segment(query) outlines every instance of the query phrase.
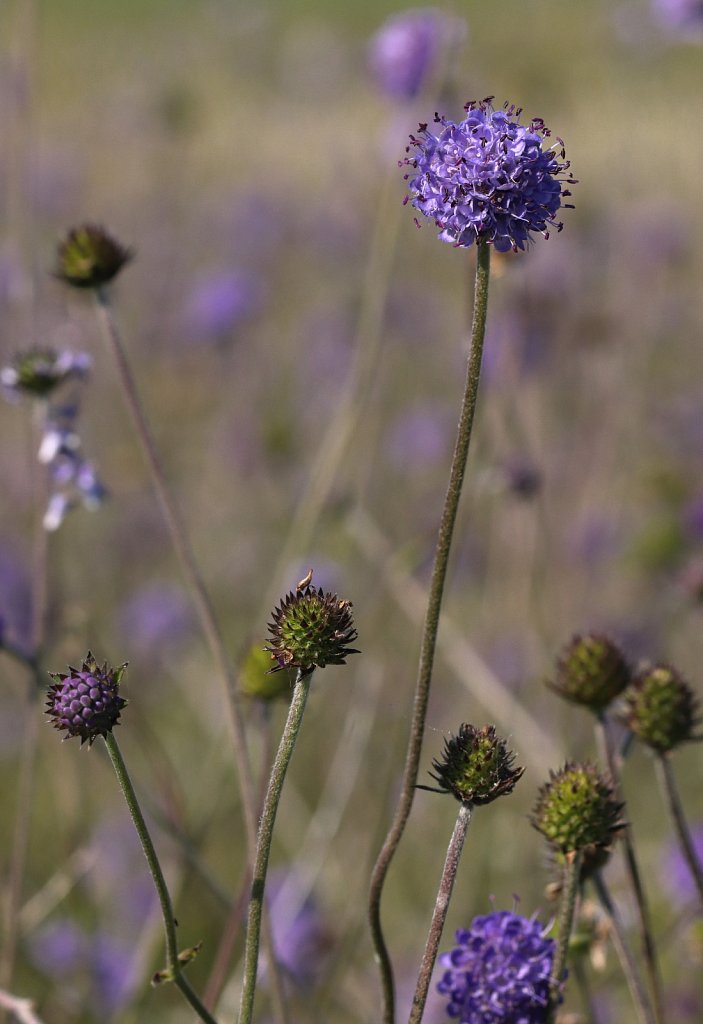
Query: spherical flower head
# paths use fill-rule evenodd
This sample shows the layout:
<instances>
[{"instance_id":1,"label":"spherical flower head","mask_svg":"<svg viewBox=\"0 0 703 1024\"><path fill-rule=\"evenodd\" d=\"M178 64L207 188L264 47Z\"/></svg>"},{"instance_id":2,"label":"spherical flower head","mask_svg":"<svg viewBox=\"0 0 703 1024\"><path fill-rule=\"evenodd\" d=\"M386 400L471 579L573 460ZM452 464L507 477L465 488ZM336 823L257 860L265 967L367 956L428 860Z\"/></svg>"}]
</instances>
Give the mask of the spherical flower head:
<instances>
[{"instance_id":1,"label":"spherical flower head","mask_svg":"<svg viewBox=\"0 0 703 1024\"><path fill-rule=\"evenodd\" d=\"M461 23L456 23L437 8L415 8L393 15L387 19L371 40L369 51L369 63L371 72L380 90L395 99L410 100L416 96L437 66L443 51Z\"/></svg>"},{"instance_id":2,"label":"spherical flower head","mask_svg":"<svg viewBox=\"0 0 703 1024\"><path fill-rule=\"evenodd\" d=\"M86 224L70 230L64 239L58 244L55 277L76 288L98 288L110 282L133 257L133 251L124 247L107 233L103 227L92 224Z\"/></svg>"},{"instance_id":3,"label":"spherical flower head","mask_svg":"<svg viewBox=\"0 0 703 1024\"><path fill-rule=\"evenodd\" d=\"M14 358L11 364L0 370L0 382L9 393L43 399L47 397L58 387L69 379L85 377L90 367L90 357L85 353L75 353L68 351L58 352L54 350L36 348L20 353Z\"/></svg>"},{"instance_id":4,"label":"spherical flower head","mask_svg":"<svg viewBox=\"0 0 703 1024\"><path fill-rule=\"evenodd\" d=\"M680 744L698 738L693 734L699 722L699 707L697 698L690 686L677 670L665 665L655 665L646 668L638 673L626 695L626 708L623 715L624 723L643 743L659 753L668 753Z\"/></svg>"},{"instance_id":5,"label":"spherical flower head","mask_svg":"<svg viewBox=\"0 0 703 1024\"><path fill-rule=\"evenodd\" d=\"M514 766L514 755L496 735L494 726L486 725L479 729L469 724L462 724L458 734L445 741L445 747L442 760L433 759L434 773L430 773L442 789L453 794L460 802L480 805L489 803L501 796L509 794L523 774L524 768Z\"/></svg>"},{"instance_id":6,"label":"spherical flower head","mask_svg":"<svg viewBox=\"0 0 703 1024\"><path fill-rule=\"evenodd\" d=\"M575 636L561 651L557 661L555 680L546 682L548 686L566 700L583 705L598 713L624 691L631 681L632 673L627 660L617 645L607 637L596 633Z\"/></svg>"},{"instance_id":7,"label":"spherical flower head","mask_svg":"<svg viewBox=\"0 0 703 1024\"><path fill-rule=\"evenodd\" d=\"M128 702L119 695L119 685L127 664L113 670L106 663L100 668L90 652L79 670L69 666L69 674L49 673L55 682L49 689L46 710L55 728L66 732L65 738L80 737L82 746L87 740L90 746L98 736L106 736L119 721L121 711Z\"/></svg>"},{"instance_id":8,"label":"spherical flower head","mask_svg":"<svg viewBox=\"0 0 703 1024\"><path fill-rule=\"evenodd\" d=\"M623 804L616 799L613 784L593 764L568 762L559 772L551 772L549 781L540 789L531 819L533 826L546 838L550 845L562 854L569 855L594 847L605 848L610 846L615 834L626 826L622 818Z\"/></svg>"},{"instance_id":9,"label":"spherical flower head","mask_svg":"<svg viewBox=\"0 0 703 1024\"><path fill-rule=\"evenodd\" d=\"M250 649L243 666L240 678L240 690L246 697L266 703L278 700L290 700L292 689L293 680L290 672L270 671L271 657L267 650L262 648L258 645L254 645Z\"/></svg>"},{"instance_id":10,"label":"spherical flower head","mask_svg":"<svg viewBox=\"0 0 703 1024\"><path fill-rule=\"evenodd\" d=\"M572 206L562 201L572 194L563 185L576 183L568 173L570 165L565 159L563 143L558 138L556 147L542 149L543 141L551 134L540 118L533 119L526 128L518 120L522 110L511 105L497 111L491 106L490 98L479 102L472 101L465 106L466 118L458 124L436 113L434 121L439 127L436 135L424 124L420 124L417 136L410 136L409 155L401 163L413 168L406 176L412 205L440 228L439 238L458 247L468 247L477 242L490 243L499 252L524 250L536 231L548 238L548 225L554 224L558 209Z\"/></svg>"},{"instance_id":11,"label":"spherical flower head","mask_svg":"<svg viewBox=\"0 0 703 1024\"><path fill-rule=\"evenodd\" d=\"M269 624L270 646L266 648L275 664L272 672L287 668L295 668L306 674L330 664L345 664L347 655L360 652L348 645L354 642L358 634L354 626L351 603L312 585L312 570L306 577L298 583L295 593L290 592L273 612L273 621Z\"/></svg>"},{"instance_id":12,"label":"spherical flower head","mask_svg":"<svg viewBox=\"0 0 703 1024\"><path fill-rule=\"evenodd\" d=\"M533 918L526 918L508 911L500 911L474 918L469 929L461 929L456 932L457 947L439 957L439 962L445 970L436 990L448 998L447 1014L461 1024L542 1024L546 1023L550 992L550 974L555 951L555 941L544 937L544 926Z\"/></svg>"}]
</instances>

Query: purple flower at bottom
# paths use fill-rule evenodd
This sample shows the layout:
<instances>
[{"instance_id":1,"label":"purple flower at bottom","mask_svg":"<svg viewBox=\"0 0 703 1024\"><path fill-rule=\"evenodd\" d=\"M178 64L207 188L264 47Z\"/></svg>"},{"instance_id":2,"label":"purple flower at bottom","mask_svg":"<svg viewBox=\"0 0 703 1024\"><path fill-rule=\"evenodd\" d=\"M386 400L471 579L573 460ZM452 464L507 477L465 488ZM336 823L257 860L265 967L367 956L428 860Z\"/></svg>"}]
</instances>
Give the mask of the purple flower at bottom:
<instances>
[{"instance_id":1,"label":"purple flower at bottom","mask_svg":"<svg viewBox=\"0 0 703 1024\"><path fill-rule=\"evenodd\" d=\"M555 941L544 937L544 926L533 918L526 918L508 911L500 911L474 918L469 930L461 929L456 932L457 947L440 957L440 964L446 969L436 990L448 998L447 1015L465 1024L541 1024L546 1020L549 997L549 981L555 949Z\"/></svg>"}]
</instances>

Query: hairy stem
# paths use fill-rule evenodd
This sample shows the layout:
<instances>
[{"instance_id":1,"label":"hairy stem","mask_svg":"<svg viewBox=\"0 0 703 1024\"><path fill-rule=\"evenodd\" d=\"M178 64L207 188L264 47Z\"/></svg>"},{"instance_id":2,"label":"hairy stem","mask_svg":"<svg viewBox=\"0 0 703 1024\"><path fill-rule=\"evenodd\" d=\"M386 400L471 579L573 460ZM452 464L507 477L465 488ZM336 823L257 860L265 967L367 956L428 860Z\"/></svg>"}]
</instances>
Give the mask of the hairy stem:
<instances>
[{"instance_id":1,"label":"hairy stem","mask_svg":"<svg viewBox=\"0 0 703 1024\"><path fill-rule=\"evenodd\" d=\"M308 696L312 672L304 673L299 669L296 680L287 719L272 768L260 822L249 907L245 945L244 974L239 1016L239 1024L252 1024L257 975L260 932L267 872L277 811L283 786L300 728Z\"/></svg>"},{"instance_id":2,"label":"hairy stem","mask_svg":"<svg viewBox=\"0 0 703 1024\"><path fill-rule=\"evenodd\" d=\"M473 806L469 803L461 803L446 857L431 923L421 964L409 1019L409 1024L420 1024L423 1017L432 974L434 967L462 850L471 819Z\"/></svg>"},{"instance_id":3,"label":"hairy stem","mask_svg":"<svg viewBox=\"0 0 703 1024\"><path fill-rule=\"evenodd\" d=\"M402 837L412 806L419 767L432 674L441 606L453 533L466 466L478 392L486 320L490 263L490 249L485 243L478 243L470 349L464 395L447 491L439 528L422 639L410 734L407 750L400 795L394 818L373 870L369 898L369 918L374 951L381 975L384 1024L393 1024L395 1015L395 999L393 969L381 926L380 910L383 887L389 867Z\"/></svg>"},{"instance_id":4,"label":"hairy stem","mask_svg":"<svg viewBox=\"0 0 703 1024\"><path fill-rule=\"evenodd\" d=\"M550 999L547 1020L549 1024L555 1020L561 989L565 974L569 941L572 929L576 902L578 895L583 852L578 851L571 854L566 861L564 873L564 881L560 903L558 940L550 977Z\"/></svg>"}]
</instances>

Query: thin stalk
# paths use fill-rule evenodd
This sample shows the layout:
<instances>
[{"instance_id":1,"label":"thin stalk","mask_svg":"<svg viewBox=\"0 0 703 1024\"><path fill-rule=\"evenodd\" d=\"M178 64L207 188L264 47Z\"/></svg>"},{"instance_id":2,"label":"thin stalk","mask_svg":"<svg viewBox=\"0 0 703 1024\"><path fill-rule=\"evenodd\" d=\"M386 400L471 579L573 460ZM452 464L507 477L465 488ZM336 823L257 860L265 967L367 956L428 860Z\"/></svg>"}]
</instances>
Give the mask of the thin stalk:
<instances>
[{"instance_id":1,"label":"thin stalk","mask_svg":"<svg viewBox=\"0 0 703 1024\"><path fill-rule=\"evenodd\" d=\"M473 805L469 803L461 803L451 839L448 848L431 923L426 942L409 1019L409 1024L420 1024L423 1017L430 983L434 967L462 850L471 819Z\"/></svg>"},{"instance_id":2,"label":"thin stalk","mask_svg":"<svg viewBox=\"0 0 703 1024\"><path fill-rule=\"evenodd\" d=\"M413 803L423 740L441 606L453 533L466 466L477 398L486 321L490 267L490 248L484 243L479 243L475 278L473 317L465 388L448 486L439 527L423 634L413 706L413 713L399 800L392 823L373 870L369 898L369 918L374 952L381 976L384 1024L393 1024L395 1016L395 998L393 969L381 926L380 909L383 887L389 867L403 834Z\"/></svg>"},{"instance_id":3,"label":"thin stalk","mask_svg":"<svg viewBox=\"0 0 703 1024\"><path fill-rule=\"evenodd\" d=\"M629 823L623 831L622 838L628 878L637 909L645 966L651 993L656 1024L665 1024L664 1006L660 973L649 908L640 873L633 840L632 828ZM621 798L621 791L619 765L612 744L605 715L602 711L596 717L596 741L605 760L613 783L616 797Z\"/></svg>"},{"instance_id":4,"label":"thin stalk","mask_svg":"<svg viewBox=\"0 0 703 1024\"><path fill-rule=\"evenodd\" d=\"M246 733L237 685L214 609L186 532L168 486L154 438L142 404L123 341L114 317L107 288L101 287L95 290L98 317L105 340L114 357L120 382L151 477L164 520L191 594L201 626L219 675L224 693L245 824L249 865L254 862L257 840L257 814L255 788L247 751ZM281 976L275 956L269 923L264 919L263 938L269 963L272 997L277 1020L281 1024L288 1020Z\"/></svg>"},{"instance_id":5,"label":"thin stalk","mask_svg":"<svg viewBox=\"0 0 703 1024\"><path fill-rule=\"evenodd\" d=\"M175 918L169 893L158 858L119 747L113 733L109 732L104 738L108 753L124 796L150 870L160 905L164 924L166 946L167 966L174 982L201 1020L209 1024L217 1024L216 1020L203 1005L182 972L182 966L179 960Z\"/></svg>"},{"instance_id":6,"label":"thin stalk","mask_svg":"<svg viewBox=\"0 0 703 1024\"><path fill-rule=\"evenodd\" d=\"M593 879L599 899L610 920L611 928L611 936L623 969L631 996L636 1009L640 1024L655 1024L656 1020L653 1008L650 1004L642 981L639 975L632 952L628 943L624 927L600 872L596 872Z\"/></svg>"},{"instance_id":7,"label":"thin stalk","mask_svg":"<svg viewBox=\"0 0 703 1024\"><path fill-rule=\"evenodd\" d=\"M312 672L303 673L299 668L297 675L287 719L272 768L260 822L249 907L245 945L244 974L239 1016L239 1024L252 1024L258 964L260 931L267 871L277 810L285 778L300 728L309 692Z\"/></svg>"},{"instance_id":8,"label":"thin stalk","mask_svg":"<svg viewBox=\"0 0 703 1024\"><path fill-rule=\"evenodd\" d=\"M577 851L567 857L564 873L564 881L560 902L558 940L550 977L550 1000L547 1018L548 1024L552 1024L555 1019L566 968L569 941L573 926L574 914L579 888L583 851Z\"/></svg>"},{"instance_id":9,"label":"thin stalk","mask_svg":"<svg viewBox=\"0 0 703 1024\"><path fill-rule=\"evenodd\" d=\"M703 901L703 871L694 846L680 799L671 761L669 754L664 753L656 755L656 769L683 853L696 885L701 901Z\"/></svg>"}]
</instances>

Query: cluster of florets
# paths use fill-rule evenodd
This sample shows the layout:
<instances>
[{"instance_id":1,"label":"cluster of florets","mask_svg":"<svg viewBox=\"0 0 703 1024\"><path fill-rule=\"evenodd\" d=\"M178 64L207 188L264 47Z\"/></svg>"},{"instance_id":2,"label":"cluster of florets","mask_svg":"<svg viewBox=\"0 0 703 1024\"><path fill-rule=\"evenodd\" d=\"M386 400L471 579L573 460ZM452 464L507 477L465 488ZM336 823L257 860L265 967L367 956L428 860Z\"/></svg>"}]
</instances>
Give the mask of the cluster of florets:
<instances>
[{"instance_id":1,"label":"cluster of florets","mask_svg":"<svg viewBox=\"0 0 703 1024\"><path fill-rule=\"evenodd\" d=\"M512 1021L521 1024L542 1024L546 1021L550 998L550 976L555 950L555 940L546 938L544 926L533 918L526 918L508 911L501 911L475 918L469 929L458 930L456 934L457 947L439 957L439 962L445 970L436 990L448 997L447 1014L461 1024L505 1024Z\"/></svg>"},{"instance_id":2,"label":"cluster of florets","mask_svg":"<svg viewBox=\"0 0 703 1024\"><path fill-rule=\"evenodd\" d=\"M69 666L69 674L49 673L55 682L49 689L46 710L55 728L66 732L66 738L80 737L82 746L86 741L91 745L98 736L106 736L119 721L120 714L127 702L119 693L119 685L127 664L113 670L105 662L101 667L89 652L80 670Z\"/></svg>"},{"instance_id":3,"label":"cluster of florets","mask_svg":"<svg viewBox=\"0 0 703 1024\"><path fill-rule=\"evenodd\" d=\"M510 793L523 774L524 768L514 766L514 754L508 750L504 741L497 737L494 726L486 725L480 729L468 724L462 724L458 734L446 740L442 759L434 759L432 776L442 789L453 794L460 802L480 805L489 803L501 796Z\"/></svg>"},{"instance_id":4,"label":"cluster of florets","mask_svg":"<svg viewBox=\"0 0 703 1024\"><path fill-rule=\"evenodd\" d=\"M304 675L316 668L322 668L330 664L345 664L347 655L360 652L348 645L355 641L358 634L354 625L351 602L312 586L312 571L297 585L295 593L290 592L273 612L273 621L269 624L270 645L266 648L275 664L271 671L276 671L287 668L299 669Z\"/></svg>"},{"instance_id":5,"label":"cluster of florets","mask_svg":"<svg viewBox=\"0 0 703 1024\"><path fill-rule=\"evenodd\" d=\"M590 762L578 763L570 762L557 772L551 772L549 781L541 787L531 818L532 824L546 839L552 848L562 854L570 855L576 852L609 847L617 833L626 826L622 818L623 803L617 800L612 782Z\"/></svg>"},{"instance_id":6,"label":"cluster of florets","mask_svg":"<svg viewBox=\"0 0 703 1024\"><path fill-rule=\"evenodd\" d=\"M557 212L571 192L563 185L576 183L570 175L562 141L558 138L556 148L542 149L543 140L551 135L541 119L535 117L526 128L518 121L522 109L507 105L503 110L493 110L491 99L465 104L466 116L459 124L436 113L434 121L440 127L436 135L422 123L416 136L411 136L406 152L412 154L402 162L413 169L405 175L411 194L412 205L440 228L439 239L457 246L466 247L481 241L492 244L497 252L524 250L536 231L548 238L548 227L553 224L561 231L562 224L555 222Z\"/></svg>"}]
</instances>

